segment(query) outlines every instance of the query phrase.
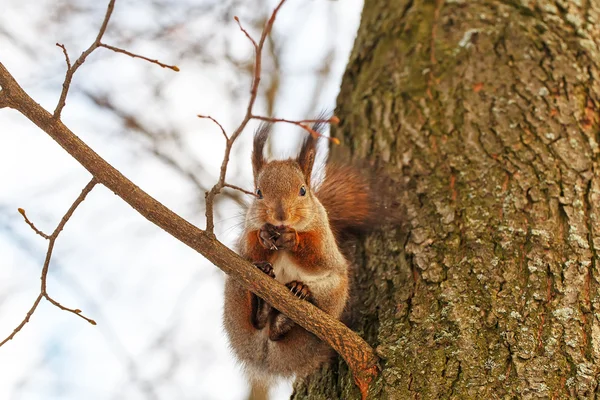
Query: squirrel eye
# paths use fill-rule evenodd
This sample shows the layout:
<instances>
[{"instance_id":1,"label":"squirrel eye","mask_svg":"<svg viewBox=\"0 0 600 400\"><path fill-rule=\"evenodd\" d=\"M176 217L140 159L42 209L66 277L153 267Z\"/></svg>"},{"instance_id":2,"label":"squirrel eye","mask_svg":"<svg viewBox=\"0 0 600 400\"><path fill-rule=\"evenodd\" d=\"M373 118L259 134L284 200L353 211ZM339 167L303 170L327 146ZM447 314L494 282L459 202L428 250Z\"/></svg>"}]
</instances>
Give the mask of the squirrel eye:
<instances>
[{"instance_id":1,"label":"squirrel eye","mask_svg":"<svg viewBox=\"0 0 600 400\"><path fill-rule=\"evenodd\" d=\"M300 188L300 190L299 195L301 196L305 196L306 194L306 189L304 185Z\"/></svg>"},{"instance_id":2,"label":"squirrel eye","mask_svg":"<svg viewBox=\"0 0 600 400\"><path fill-rule=\"evenodd\" d=\"M260 189L256 189L256 194L258 199L263 199L263 195L261 190Z\"/></svg>"}]
</instances>

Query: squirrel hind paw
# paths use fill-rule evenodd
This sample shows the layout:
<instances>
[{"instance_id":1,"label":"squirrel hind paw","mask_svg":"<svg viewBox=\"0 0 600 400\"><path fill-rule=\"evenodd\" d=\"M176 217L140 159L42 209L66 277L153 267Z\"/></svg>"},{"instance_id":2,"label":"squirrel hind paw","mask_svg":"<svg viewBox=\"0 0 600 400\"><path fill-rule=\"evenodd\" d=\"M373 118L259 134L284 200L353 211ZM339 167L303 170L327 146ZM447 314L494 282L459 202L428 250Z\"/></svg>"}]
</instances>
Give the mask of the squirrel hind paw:
<instances>
[{"instance_id":1,"label":"squirrel hind paw","mask_svg":"<svg viewBox=\"0 0 600 400\"><path fill-rule=\"evenodd\" d=\"M268 334L269 340L275 342L283 339L288 332L297 324L286 316L278 312L273 312L269 321L269 327Z\"/></svg>"},{"instance_id":2,"label":"squirrel hind paw","mask_svg":"<svg viewBox=\"0 0 600 400\"><path fill-rule=\"evenodd\" d=\"M303 300L306 300L312 303L313 299L312 293L307 285L299 281L292 281L288 283L287 282L286 286L295 296Z\"/></svg>"},{"instance_id":3,"label":"squirrel hind paw","mask_svg":"<svg viewBox=\"0 0 600 400\"><path fill-rule=\"evenodd\" d=\"M253 326L256 330L261 330L267 325L271 309L270 305L263 300L257 296L253 295L252 300L251 322Z\"/></svg>"}]
</instances>

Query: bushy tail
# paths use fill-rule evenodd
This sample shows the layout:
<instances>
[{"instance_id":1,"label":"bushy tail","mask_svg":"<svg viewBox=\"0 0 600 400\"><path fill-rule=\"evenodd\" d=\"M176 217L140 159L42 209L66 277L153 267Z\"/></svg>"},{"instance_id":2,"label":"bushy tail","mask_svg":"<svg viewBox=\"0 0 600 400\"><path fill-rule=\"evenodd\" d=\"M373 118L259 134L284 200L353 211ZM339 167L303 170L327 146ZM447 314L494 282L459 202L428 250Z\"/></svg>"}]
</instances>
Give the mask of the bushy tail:
<instances>
[{"instance_id":1,"label":"bushy tail","mask_svg":"<svg viewBox=\"0 0 600 400\"><path fill-rule=\"evenodd\" d=\"M325 169L325 178L316 190L316 196L326 209L332 231L338 240L349 234L355 234L370 230L373 226L376 206L371 189L370 179L354 166L329 163Z\"/></svg>"}]
</instances>

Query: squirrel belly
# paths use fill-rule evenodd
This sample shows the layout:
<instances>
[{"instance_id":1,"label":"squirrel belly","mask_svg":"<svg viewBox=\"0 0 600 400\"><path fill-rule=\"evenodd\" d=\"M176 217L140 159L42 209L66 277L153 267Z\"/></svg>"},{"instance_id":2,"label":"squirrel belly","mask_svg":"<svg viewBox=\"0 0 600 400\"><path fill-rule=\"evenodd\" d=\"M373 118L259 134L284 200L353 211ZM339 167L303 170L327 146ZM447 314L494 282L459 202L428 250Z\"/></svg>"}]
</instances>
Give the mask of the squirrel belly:
<instances>
[{"instance_id":1,"label":"squirrel belly","mask_svg":"<svg viewBox=\"0 0 600 400\"><path fill-rule=\"evenodd\" d=\"M255 135L252 159L256 197L249 207L238 247L239 254L265 273L285 286L296 296L311 303L336 319L340 319L348 302L349 288L349 263L339 250L347 235L357 231L366 226L371 215L367 180L350 167L327 165L325 178L318 188L311 186L311 176L315 157L317 139L310 135L305 140L296 159L266 161L263 156L263 149L269 133L269 126L261 126ZM228 276L225 283L224 326L232 349L250 379L267 384L275 377L304 377L333 357L333 349Z\"/></svg>"},{"instance_id":2,"label":"squirrel belly","mask_svg":"<svg viewBox=\"0 0 600 400\"><path fill-rule=\"evenodd\" d=\"M225 284L225 301L224 312L228 314L224 321L224 326L229 338L231 348L241 363L245 372L250 379L268 385L277 377L289 378L307 375L333 356L333 350L315 336L298 326L294 326L281 340L273 341L269 339L267 327L259 331L251 325L251 294L232 279L228 277Z\"/></svg>"}]
</instances>

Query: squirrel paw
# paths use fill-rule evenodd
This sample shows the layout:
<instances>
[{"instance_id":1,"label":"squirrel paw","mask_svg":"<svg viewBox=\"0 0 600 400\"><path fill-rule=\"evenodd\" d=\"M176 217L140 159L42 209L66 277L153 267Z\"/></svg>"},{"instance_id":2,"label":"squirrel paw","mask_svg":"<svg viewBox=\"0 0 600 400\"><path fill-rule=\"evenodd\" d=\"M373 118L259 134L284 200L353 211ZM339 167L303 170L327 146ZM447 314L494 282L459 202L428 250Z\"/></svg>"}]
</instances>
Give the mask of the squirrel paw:
<instances>
[{"instance_id":1,"label":"squirrel paw","mask_svg":"<svg viewBox=\"0 0 600 400\"><path fill-rule=\"evenodd\" d=\"M276 309L272 309L269 321L269 327L268 336L271 341L278 341L284 338L289 331L296 325L291 319L277 311ZM314 304L313 296L307 285L299 281L292 281L286 284L286 286L293 294L301 299L306 300Z\"/></svg>"},{"instance_id":2,"label":"squirrel paw","mask_svg":"<svg viewBox=\"0 0 600 400\"><path fill-rule=\"evenodd\" d=\"M280 235L276 227L270 224L264 224L259 231L259 241L263 247L269 250L279 250L275 243L277 239Z\"/></svg>"},{"instance_id":3,"label":"squirrel paw","mask_svg":"<svg viewBox=\"0 0 600 400\"><path fill-rule=\"evenodd\" d=\"M278 341L284 338L287 333L296 325L291 319L275 310L270 315L268 331L268 336L271 341Z\"/></svg>"},{"instance_id":4,"label":"squirrel paw","mask_svg":"<svg viewBox=\"0 0 600 400\"><path fill-rule=\"evenodd\" d=\"M257 262L253 263L253 265L272 278L275 278L275 274L271 263L264 261L266 262Z\"/></svg>"},{"instance_id":5,"label":"squirrel paw","mask_svg":"<svg viewBox=\"0 0 600 400\"><path fill-rule=\"evenodd\" d=\"M299 281L292 281L286 284L286 285L295 296L303 300L308 300L306 301L312 302L313 299L312 294L308 286L303 283Z\"/></svg>"},{"instance_id":6,"label":"squirrel paw","mask_svg":"<svg viewBox=\"0 0 600 400\"><path fill-rule=\"evenodd\" d=\"M255 329L261 330L267 325L270 313L271 313L271 306L263 300L257 296L253 294L251 302L251 322Z\"/></svg>"},{"instance_id":7,"label":"squirrel paw","mask_svg":"<svg viewBox=\"0 0 600 400\"><path fill-rule=\"evenodd\" d=\"M279 249L292 249L296 247L298 242L298 238L296 230L292 228L284 227L276 228L279 236L276 239L274 245Z\"/></svg>"}]
</instances>

